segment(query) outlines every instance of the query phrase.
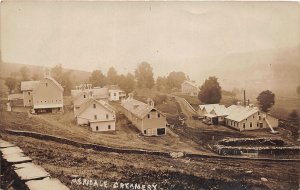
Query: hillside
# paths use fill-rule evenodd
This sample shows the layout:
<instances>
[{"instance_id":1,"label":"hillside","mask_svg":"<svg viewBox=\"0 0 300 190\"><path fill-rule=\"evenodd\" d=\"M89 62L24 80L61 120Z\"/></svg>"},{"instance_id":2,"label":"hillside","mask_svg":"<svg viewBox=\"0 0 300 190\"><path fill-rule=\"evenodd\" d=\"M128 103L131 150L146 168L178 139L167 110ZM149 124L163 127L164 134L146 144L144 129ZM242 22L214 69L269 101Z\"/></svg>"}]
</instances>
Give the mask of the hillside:
<instances>
[{"instance_id":1,"label":"hillside","mask_svg":"<svg viewBox=\"0 0 300 190\"><path fill-rule=\"evenodd\" d=\"M21 67L25 66L28 68L29 72L29 75L31 78L34 74L38 74L40 76L44 75L43 74L43 67L41 66L23 64L11 63L2 63L0 69L0 75L2 79L11 75L11 73L19 71ZM72 72L71 77L71 81L72 81L74 85L82 83L88 80L89 77L91 73L89 72L76 70L65 68L62 70L66 71L70 71Z\"/></svg>"},{"instance_id":2,"label":"hillside","mask_svg":"<svg viewBox=\"0 0 300 190\"><path fill-rule=\"evenodd\" d=\"M217 76L223 84L226 89L231 89L236 87L240 88L244 88L248 91L248 95L253 94L256 96L258 92L267 89L273 90L277 94L292 96L296 96L296 86L300 84L300 77L299 73L300 69L300 46L275 49L271 49L249 52L227 54L224 59L222 59L217 63L209 65L206 71Z\"/></svg>"}]
</instances>

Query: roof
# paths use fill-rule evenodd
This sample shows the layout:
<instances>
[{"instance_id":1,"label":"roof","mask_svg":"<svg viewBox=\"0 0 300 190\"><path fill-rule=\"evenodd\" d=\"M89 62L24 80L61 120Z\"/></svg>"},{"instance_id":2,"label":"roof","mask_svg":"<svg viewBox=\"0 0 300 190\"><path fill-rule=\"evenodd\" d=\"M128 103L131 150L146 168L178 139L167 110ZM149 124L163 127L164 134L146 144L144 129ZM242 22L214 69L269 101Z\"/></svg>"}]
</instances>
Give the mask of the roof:
<instances>
[{"instance_id":1,"label":"roof","mask_svg":"<svg viewBox=\"0 0 300 190\"><path fill-rule=\"evenodd\" d=\"M108 88L93 88L89 89L81 89L71 90L71 95L73 98L74 99L78 96L84 92L88 93L92 92L92 94L93 98L98 99L107 99L109 97Z\"/></svg>"},{"instance_id":2,"label":"roof","mask_svg":"<svg viewBox=\"0 0 300 190\"><path fill-rule=\"evenodd\" d=\"M199 87L196 82L190 81L186 81L188 80L185 81L181 84L184 84L185 83L197 88L199 88Z\"/></svg>"},{"instance_id":3,"label":"roof","mask_svg":"<svg viewBox=\"0 0 300 190\"><path fill-rule=\"evenodd\" d=\"M216 104L206 104L204 105L199 105L199 107L202 111L203 110L205 109L207 113L209 113L213 110L219 109L218 110L220 113L221 109L225 109L226 107L224 105Z\"/></svg>"},{"instance_id":4,"label":"roof","mask_svg":"<svg viewBox=\"0 0 300 190\"><path fill-rule=\"evenodd\" d=\"M162 113L155 108L154 107L142 102L129 97L129 98L125 99L127 100L122 101L121 105L127 110L139 118L142 119L150 112L154 109L155 111Z\"/></svg>"},{"instance_id":5,"label":"roof","mask_svg":"<svg viewBox=\"0 0 300 190\"><path fill-rule=\"evenodd\" d=\"M63 87L53 78L51 76L47 76L42 79L41 80L41 81L21 81L21 91L31 91L38 86L42 80L47 79L51 80L61 91L63 91Z\"/></svg>"},{"instance_id":6,"label":"roof","mask_svg":"<svg viewBox=\"0 0 300 190\"><path fill-rule=\"evenodd\" d=\"M40 81L21 81L21 91L32 91L35 87Z\"/></svg>"},{"instance_id":7,"label":"roof","mask_svg":"<svg viewBox=\"0 0 300 190\"><path fill-rule=\"evenodd\" d=\"M77 115L79 115L85 111L91 104L96 103L99 105L100 105L109 111L113 113L115 112L114 108L107 103L103 101L99 100L101 101L95 100L94 98L90 98L88 99L83 103L82 104L77 112Z\"/></svg>"},{"instance_id":8,"label":"roof","mask_svg":"<svg viewBox=\"0 0 300 190\"><path fill-rule=\"evenodd\" d=\"M255 113L256 113L260 110L256 107L252 107L246 106L246 107L238 105L233 105L229 107L230 111L229 115L225 118L228 119L233 120L239 122L247 118Z\"/></svg>"},{"instance_id":9,"label":"roof","mask_svg":"<svg viewBox=\"0 0 300 190\"><path fill-rule=\"evenodd\" d=\"M47 77L44 77L41 81L45 79L49 79L50 80L62 91L65 90L63 88L55 79L50 76L45 76Z\"/></svg>"}]
</instances>

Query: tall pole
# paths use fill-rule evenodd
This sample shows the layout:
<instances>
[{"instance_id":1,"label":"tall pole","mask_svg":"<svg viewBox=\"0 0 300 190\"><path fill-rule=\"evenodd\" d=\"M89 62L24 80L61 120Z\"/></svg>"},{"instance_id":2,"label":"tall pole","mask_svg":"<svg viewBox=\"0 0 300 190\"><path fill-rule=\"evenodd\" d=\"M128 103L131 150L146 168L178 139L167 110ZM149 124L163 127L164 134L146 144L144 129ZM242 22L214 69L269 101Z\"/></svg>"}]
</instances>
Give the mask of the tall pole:
<instances>
[{"instance_id":1,"label":"tall pole","mask_svg":"<svg viewBox=\"0 0 300 190\"><path fill-rule=\"evenodd\" d=\"M246 106L246 93L244 89L243 93L244 91L244 106Z\"/></svg>"}]
</instances>

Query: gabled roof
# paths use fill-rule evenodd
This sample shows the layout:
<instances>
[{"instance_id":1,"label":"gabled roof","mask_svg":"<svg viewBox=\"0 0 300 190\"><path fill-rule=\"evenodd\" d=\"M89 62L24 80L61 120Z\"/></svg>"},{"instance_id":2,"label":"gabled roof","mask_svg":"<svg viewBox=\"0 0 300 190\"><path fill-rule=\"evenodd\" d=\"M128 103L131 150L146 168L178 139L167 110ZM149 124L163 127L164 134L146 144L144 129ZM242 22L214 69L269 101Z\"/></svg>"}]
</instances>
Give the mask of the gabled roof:
<instances>
[{"instance_id":1,"label":"gabled roof","mask_svg":"<svg viewBox=\"0 0 300 190\"><path fill-rule=\"evenodd\" d=\"M129 97L130 98L126 98L128 99L122 101L121 105L127 110L139 118L142 119L153 110L158 111L156 112L162 113L155 108L154 107L142 102Z\"/></svg>"},{"instance_id":2,"label":"gabled roof","mask_svg":"<svg viewBox=\"0 0 300 190\"><path fill-rule=\"evenodd\" d=\"M90 98L88 99L83 103L82 104L77 112L76 116L77 115L79 115L85 111L91 104L95 103L103 107L109 111L110 112L114 114L115 112L115 111L112 106L108 105L109 104L105 102L100 100L101 101L98 101L93 98Z\"/></svg>"},{"instance_id":3,"label":"gabled roof","mask_svg":"<svg viewBox=\"0 0 300 190\"><path fill-rule=\"evenodd\" d=\"M231 106L229 107L231 112L226 118L227 119L233 120L239 122L258 112L260 110L256 107L252 107L246 106L246 107L238 105L233 105L231 108Z\"/></svg>"},{"instance_id":4,"label":"gabled roof","mask_svg":"<svg viewBox=\"0 0 300 190\"><path fill-rule=\"evenodd\" d=\"M37 85L38 85L40 81L21 81L21 91L29 91L33 90L36 86Z\"/></svg>"},{"instance_id":5,"label":"gabled roof","mask_svg":"<svg viewBox=\"0 0 300 190\"><path fill-rule=\"evenodd\" d=\"M197 88L199 88L199 87L196 82L186 80L181 84L184 84L185 83Z\"/></svg>"},{"instance_id":6,"label":"gabled roof","mask_svg":"<svg viewBox=\"0 0 300 190\"><path fill-rule=\"evenodd\" d=\"M73 102L77 100L79 97L82 97L80 96L84 94L89 95L88 92L84 91L79 92L81 93L76 94L74 98L73 97Z\"/></svg>"},{"instance_id":7,"label":"gabled roof","mask_svg":"<svg viewBox=\"0 0 300 190\"><path fill-rule=\"evenodd\" d=\"M64 90L62 86L53 78L50 76L45 76L47 77L43 77L45 78L41 80L41 81L45 79L49 79L50 80L62 91Z\"/></svg>"},{"instance_id":8,"label":"gabled roof","mask_svg":"<svg viewBox=\"0 0 300 190\"><path fill-rule=\"evenodd\" d=\"M207 113L209 113L213 110L218 108L222 109L226 107L224 105L214 104L206 104L204 105L199 105L200 110L206 110Z\"/></svg>"}]
</instances>

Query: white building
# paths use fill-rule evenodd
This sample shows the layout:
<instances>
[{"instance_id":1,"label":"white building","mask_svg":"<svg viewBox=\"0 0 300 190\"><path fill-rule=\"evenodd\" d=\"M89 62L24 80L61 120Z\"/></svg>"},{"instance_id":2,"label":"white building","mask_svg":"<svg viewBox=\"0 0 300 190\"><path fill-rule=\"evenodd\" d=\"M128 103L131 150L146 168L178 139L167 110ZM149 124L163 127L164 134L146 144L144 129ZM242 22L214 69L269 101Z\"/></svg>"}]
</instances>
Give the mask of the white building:
<instances>
[{"instance_id":1,"label":"white building","mask_svg":"<svg viewBox=\"0 0 300 190\"><path fill-rule=\"evenodd\" d=\"M184 81L181 85L181 91L184 95L185 94L192 96L198 96L199 91L200 91L199 87L195 82L191 81Z\"/></svg>"},{"instance_id":2,"label":"white building","mask_svg":"<svg viewBox=\"0 0 300 190\"><path fill-rule=\"evenodd\" d=\"M47 69L45 71L44 78L39 81L22 81L21 84L21 89L23 96L24 106L27 107L32 107L34 112L36 113L43 112L62 112L63 110L63 88L55 79L50 76L50 71L51 70Z\"/></svg>"},{"instance_id":3,"label":"white building","mask_svg":"<svg viewBox=\"0 0 300 190\"><path fill-rule=\"evenodd\" d=\"M149 99L147 104L140 101L136 100L131 97L129 97L125 100L123 100L121 104L124 109L123 108L123 113L142 134L146 136L156 136L165 135L166 133L166 116L154 107L154 105L153 101Z\"/></svg>"},{"instance_id":4,"label":"white building","mask_svg":"<svg viewBox=\"0 0 300 190\"><path fill-rule=\"evenodd\" d=\"M93 98L87 98L81 105L79 109L77 109L74 111L77 124L80 125L86 125L90 126L91 130L96 132L107 131L114 131L115 129L115 124L116 118L114 109L107 102L100 100L99 101Z\"/></svg>"},{"instance_id":5,"label":"white building","mask_svg":"<svg viewBox=\"0 0 300 190\"><path fill-rule=\"evenodd\" d=\"M126 98L126 93L122 90L120 89L118 85L110 85L105 87L108 88L109 96L109 101L118 101L122 100Z\"/></svg>"}]
</instances>

